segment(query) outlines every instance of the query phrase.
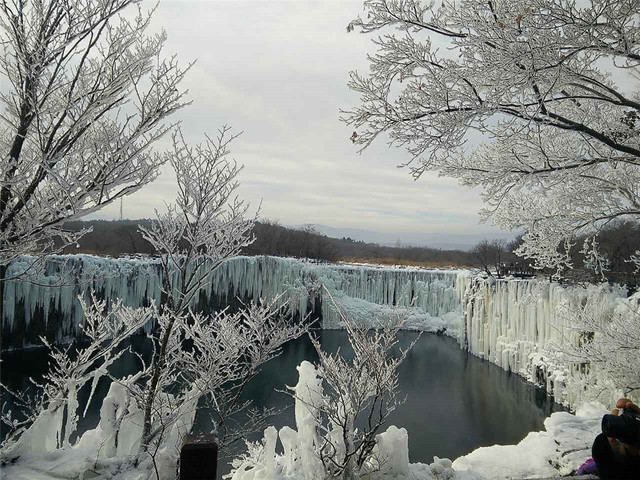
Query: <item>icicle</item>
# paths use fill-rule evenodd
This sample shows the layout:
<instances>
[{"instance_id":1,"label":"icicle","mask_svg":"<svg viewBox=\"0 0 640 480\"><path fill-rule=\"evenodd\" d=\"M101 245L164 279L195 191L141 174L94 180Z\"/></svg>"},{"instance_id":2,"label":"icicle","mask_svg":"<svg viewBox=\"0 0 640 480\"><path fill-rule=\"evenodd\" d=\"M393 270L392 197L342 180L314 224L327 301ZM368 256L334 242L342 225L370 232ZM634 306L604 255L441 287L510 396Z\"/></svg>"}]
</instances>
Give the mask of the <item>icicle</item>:
<instances>
[{"instance_id":1,"label":"icicle","mask_svg":"<svg viewBox=\"0 0 640 480\"><path fill-rule=\"evenodd\" d=\"M296 318L303 318L314 300L309 298L309 289L314 285L322 284L343 298L352 301L352 306L369 306L360 315L373 326L378 318L389 314L389 310L375 307L395 305L406 309L412 321L412 328L422 328L426 325L434 331L443 328L442 316L452 312L461 312L460 280L468 278L459 272L310 264L294 259L264 256L260 257L236 257L228 260L213 272L200 293L209 301L230 302L235 296L244 301L261 298L268 300L281 295L283 302L289 305ZM59 343L70 340L80 334L83 316L78 297L89 300L92 288L110 304L120 297L124 305L136 307L160 302L162 278L158 259L109 259L87 255L52 256L47 260L41 277L35 282L8 282L5 291L5 310L3 325L11 332L15 330L17 305L24 304L24 321L28 328L33 319L43 317L38 323L43 330L29 332L36 336L57 330L57 338L51 339ZM339 319L335 311L326 301L321 301L325 327L339 326ZM12 263L10 270L16 274L28 264L29 258ZM63 266L72 272L71 278L63 279ZM201 296L196 294L191 307L196 308ZM50 321L58 321L54 328L46 327Z\"/></svg>"}]
</instances>

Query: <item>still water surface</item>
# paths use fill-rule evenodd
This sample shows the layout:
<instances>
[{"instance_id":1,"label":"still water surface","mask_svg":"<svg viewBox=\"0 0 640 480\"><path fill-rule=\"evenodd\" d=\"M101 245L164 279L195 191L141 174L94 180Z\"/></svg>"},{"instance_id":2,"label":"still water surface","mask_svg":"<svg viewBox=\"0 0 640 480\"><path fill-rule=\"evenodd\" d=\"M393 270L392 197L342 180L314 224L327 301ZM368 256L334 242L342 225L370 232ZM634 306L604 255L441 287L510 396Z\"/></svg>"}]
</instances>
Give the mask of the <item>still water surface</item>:
<instances>
[{"instance_id":1,"label":"still water surface","mask_svg":"<svg viewBox=\"0 0 640 480\"><path fill-rule=\"evenodd\" d=\"M521 378L464 352L453 339L425 333L418 341L399 371L400 388L407 401L390 416L389 423L408 430L411 462L431 463L434 455L453 459L482 446L517 443L529 432L542 429L544 419L552 412L561 409L543 391L527 383ZM307 337L286 343L282 354L265 365L262 371L249 385L244 395L258 407L287 408L270 422L278 428L287 425L295 428L292 397L277 391L297 383L296 366L304 360L316 361L317 354ZM48 363L46 352L42 350L3 353L0 371L3 382L16 390L27 384L27 377L39 378L45 371ZM340 348L344 355L349 355L348 341L345 332L325 330L316 332L324 349L333 352ZM137 367L137 358L130 356L112 367L115 375L131 374ZM78 425L81 430L92 428L98 423L99 402L95 398L89 416ZM415 332L400 332L400 346L407 346L417 337ZM204 418L196 421L196 429L208 430L207 422ZM106 381L99 387L98 399L106 394L109 386ZM229 468L220 465L223 474ZM141 343L136 349L145 350Z\"/></svg>"}]
</instances>

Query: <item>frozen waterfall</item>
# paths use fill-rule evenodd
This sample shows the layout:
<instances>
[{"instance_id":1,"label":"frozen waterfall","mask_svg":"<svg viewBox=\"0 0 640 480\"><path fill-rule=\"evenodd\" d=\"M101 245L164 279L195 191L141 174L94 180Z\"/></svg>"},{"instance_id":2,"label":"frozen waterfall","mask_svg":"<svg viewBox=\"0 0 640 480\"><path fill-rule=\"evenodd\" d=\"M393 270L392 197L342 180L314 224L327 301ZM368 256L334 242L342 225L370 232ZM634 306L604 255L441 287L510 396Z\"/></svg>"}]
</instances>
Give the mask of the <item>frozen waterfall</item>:
<instances>
[{"instance_id":1,"label":"frozen waterfall","mask_svg":"<svg viewBox=\"0 0 640 480\"><path fill-rule=\"evenodd\" d=\"M432 331L443 331L457 339L462 348L505 369L521 375L557 394L563 389L564 374L553 365L548 353L564 342L576 342L576 335L565 312L567 305L581 304L598 289L606 288L606 297L613 305L627 297L625 288L607 286L565 287L547 281L511 279L484 279L464 271L316 264L288 258L262 256L258 257L236 257L228 260L210 274L209 281L194 299L193 308L206 313L252 300L280 298L289 305L295 318L320 318L323 328L340 328L342 321L337 309L364 325L375 326L379 321L395 316L405 318L405 328ZM86 255L50 256L36 279L29 282L10 280L5 285L2 324L3 349L39 343L38 337L42 335L55 342L68 342L79 335L82 316L79 298L90 299L91 292L111 302L120 297L129 307L161 303L161 270L157 259L110 259ZM10 264L7 275L11 277L21 272L28 263L27 259Z\"/></svg>"},{"instance_id":2,"label":"frozen waterfall","mask_svg":"<svg viewBox=\"0 0 640 480\"><path fill-rule=\"evenodd\" d=\"M207 312L254 299L272 299L279 296L288 303L295 318L302 318L311 313L316 317L321 317L325 328L339 328L340 320L335 308L327 297L328 291L337 305L362 321L371 323L375 317L386 314L384 309L371 307L396 306L403 307L414 317L436 318L460 308L459 294L456 289L457 275L456 271L438 271L315 264L289 258L262 256L258 257L236 257L226 261L210 274L209 280L194 299L193 309ZM68 342L79 335L83 316L79 298L90 300L91 292L110 303L119 298L128 306L158 305L161 300L162 274L158 259L111 259L86 255L50 256L38 276L27 281L8 280L5 286L2 331L4 347L18 347L38 343L38 336L43 335L55 342ZM7 272L7 277L18 276L29 264L29 259L12 263ZM369 307L352 309L353 305Z\"/></svg>"}]
</instances>

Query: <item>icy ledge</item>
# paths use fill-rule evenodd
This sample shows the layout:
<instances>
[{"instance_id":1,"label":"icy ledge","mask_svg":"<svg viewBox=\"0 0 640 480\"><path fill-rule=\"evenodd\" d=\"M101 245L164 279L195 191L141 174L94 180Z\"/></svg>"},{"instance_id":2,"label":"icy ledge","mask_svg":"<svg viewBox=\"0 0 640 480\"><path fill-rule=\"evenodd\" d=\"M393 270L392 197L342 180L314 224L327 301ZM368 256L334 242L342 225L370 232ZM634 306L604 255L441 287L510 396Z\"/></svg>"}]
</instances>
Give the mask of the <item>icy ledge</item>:
<instances>
[{"instance_id":1,"label":"icy ledge","mask_svg":"<svg viewBox=\"0 0 640 480\"><path fill-rule=\"evenodd\" d=\"M447 270L429 270L351 265L321 265L288 258L262 256L231 258L211 274L210 280L194 300L193 309L209 312L231 304L239 298L243 301L260 298L270 299L278 296L288 303L297 319L309 314L322 318L322 328L341 328L342 322L334 303L345 313L364 325L374 326L391 317L406 317L405 328L445 333L457 339L461 347L476 355L543 387L559 401L573 408L588 397L564 389L568 373L554 363L554 351L565 341L577 342L576 332L571 329L566 312L569 306L583 303L587 297L602 293L603 300L613 307L627 303L625 288L608 286L566 287L544 281L507 279L496 280L479 278L465 271ZM65 343L77 338L83 317L78 297L89 299L91 289L110 302L120 297L126 306L138 306L161 302L161 274L157 259L110 259L86 255L50 256L35 283L7 281L3 299L4 311L1 327L4 348L19 348L39 343L39 336L44 335L52 342ZM21 259L10 266L8 274L13 275L28 267L30 259ZM604 403L613 402L618 398L613 393L610 398L600 398Z\"/></svg>"},{"instance_id":2,"label":"icy ledge","mask_svg":"<svg viewBox=\"0 0 640 480\"><path fill-rule=\"evenodd\" d=\"M405 328L433 332L443 332L457 339L461 348L506 370L511 371L542 387L558 401L572 407L589 398L575 389L566 389L565 385L571 373L556 365L554 354L564 342L577 342L577 333L571 328L568 307L581 304L590 296L599 295L613 308L629 304L625 288L605 285L582 287L565 287L545 281L508 279L483 279L464 271L316 264L286 257L232 257L211 274L210 280L194 300L193 309L209 312L231 304L239 298L243 301L260 298L271 299L277 296L289 304L296 318L302 318L307 314L322 318L322 328L341 328L342 322L334 303L346 314L366 326L375 326L391 317L406 318ZM69 342L78 336L83 316L78 297L88 298L92 289L110 302L120 297L126 306L138 306L161 302L161 274L157 259L110 259L86 255L50 256L35 283L7 281L3 300L4 312L1 328L4 348L19 348L39 343L39 336L44 335L52 342ZM21 259L10 266L8 274L13 275L28 267L30 259ZM598 400L612 404L618 397L615 388L607 388L612 394ZM66 279L62 272L66 269L70 274ZM592 383L590 377L582 380Z\"/></svg>"}]
</instances>

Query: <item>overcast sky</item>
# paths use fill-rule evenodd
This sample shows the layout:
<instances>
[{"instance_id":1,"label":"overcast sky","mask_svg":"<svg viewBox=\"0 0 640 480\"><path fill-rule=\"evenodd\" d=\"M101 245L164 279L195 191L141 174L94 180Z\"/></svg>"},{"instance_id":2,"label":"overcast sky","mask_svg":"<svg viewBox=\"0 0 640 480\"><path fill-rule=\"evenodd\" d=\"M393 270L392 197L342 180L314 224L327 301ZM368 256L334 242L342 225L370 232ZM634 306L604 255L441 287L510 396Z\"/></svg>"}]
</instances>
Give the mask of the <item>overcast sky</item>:
<instances>
[{"instance_id":1,"label":"overcast sky","mask_svg":"<svg viewBox=\"0 0 640 480\"><path fill-rule=\"evenodd\" d=\"M202 141L204 133L214 134L219 126L227 124L244 133L232 144L233 158L246 166L241 176L240 195L257 207L262 199L261 216L289 225L310 223L364 229L394 234L399 237L422 234L427 238L434 234L471 235L476 238L497 236L497 230L490 225L479 224L478 211L482 205L478 193L462 187L454 180L427 173L417 181L412 180L408 170L396 167L409 159L404 150L389 148L382 140L360 155L349 139L353 130L339 121L339 109L356 105L359 96L346 87L349 70L367 71L366 54L374 51L370 36L346 32L346 25L362 11L362 3L346 1L224 1L162 0L154 16L154 26L165 28L168 34L166 54L177 54L183 64L196 60L184 83L194 104L178 113L186 139L193 143ZM168 169L158 180L124 202L124 217L129 218L149 217L165 201L172 201L175 180ZM102 218L117 218L119 206L115 205L97 215Z\"/></svg>"}]
</instances>

